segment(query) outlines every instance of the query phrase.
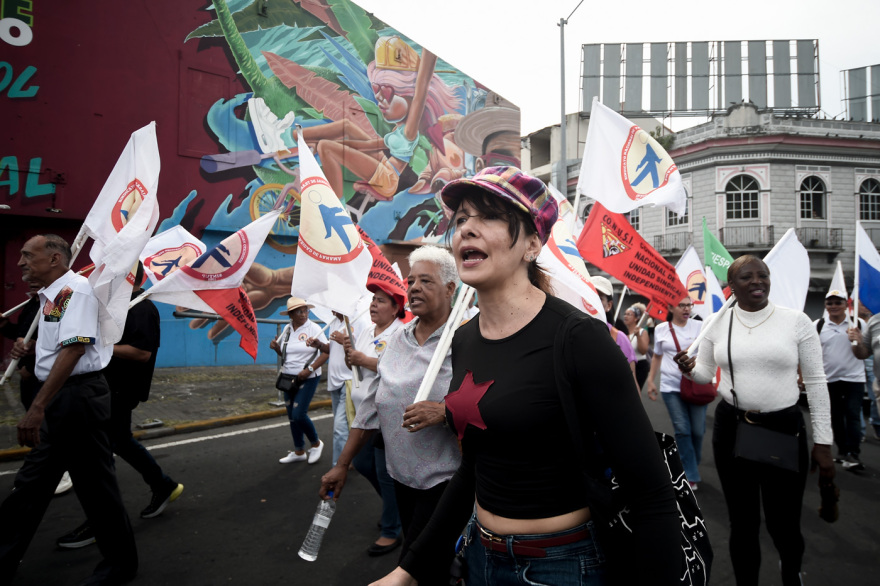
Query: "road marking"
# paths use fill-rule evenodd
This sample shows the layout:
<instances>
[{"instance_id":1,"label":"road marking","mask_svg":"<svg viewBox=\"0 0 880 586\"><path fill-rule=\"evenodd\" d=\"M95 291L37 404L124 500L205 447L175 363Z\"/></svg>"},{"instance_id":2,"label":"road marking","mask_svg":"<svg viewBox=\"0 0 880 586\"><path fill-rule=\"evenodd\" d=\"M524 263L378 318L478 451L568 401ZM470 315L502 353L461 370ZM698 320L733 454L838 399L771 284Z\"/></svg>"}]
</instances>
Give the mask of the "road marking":
<instances>
[{"instance_id":1,"label":"road marking","mask_svg":"<svg viewBox=\"0 0 880 586\"><path fill-rule=\"evenodd\" d=\"M284 422L271 424L248 429L240 430L207 436L165 443L147 447L148 451L152 451L167 448L217 439L252 433L260 431L272 429L280 427L289 426L289 420ZM317 416L311 417L311 421L317 421L334 417L331 413ZM0 476L16 474L18 469L13 470L0 471Z\"/></svg>"}]
</instances>

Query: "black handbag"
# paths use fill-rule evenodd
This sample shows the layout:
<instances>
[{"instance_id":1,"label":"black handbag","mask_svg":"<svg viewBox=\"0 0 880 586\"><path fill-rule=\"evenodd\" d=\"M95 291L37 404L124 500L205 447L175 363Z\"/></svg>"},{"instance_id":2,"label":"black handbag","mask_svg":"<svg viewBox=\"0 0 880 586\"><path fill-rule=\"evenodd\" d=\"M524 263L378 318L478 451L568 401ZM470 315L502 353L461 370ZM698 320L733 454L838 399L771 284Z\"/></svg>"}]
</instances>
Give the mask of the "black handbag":
<instances>
[{"instance_id":1,"label":"black handbag","mask_svg":"<svg viewBox=\"0 0 880 586\"><path fill-rule=\"evenodd\" d=\"M614 584L633 584L635 544L630 522L630 507L612 470L610 476L590 465L586 456L584 439L582 435L575 395L570 383L565 375L564 342L575 321L581 319L594 319L574 311L565 320L557 332L554 344L554 371L564 413L576 450L583 460L586 472L584 476L588 487L590 513L599 536L599 542L609 564L609 576ZM662 456L668 469L678 508L681 527L680 583L689 586L705 586L709 581L713 552L701 510L687 480L674 438L665 434L655 432Z\"/></svg>"},{"instance_id":2,"label":"black handbag","mask_svg":"<svg viewBox=\"0 0 880 586\"><path fill-rule=\"evenodd\" d=\"M275 384L276 389L284 392L295 393L298 389L300 385L300 382L297 375L288 374L280 372L279 371Z\"/></svg>"},{"instance_id":3,"label":"black handbag","mask_svg":"<svg viewBox=\"0 0 880 586\"><path fill-rule=\"evenodd\" d=\"M739 409L734 384L734 375L731 351L732 328L733 316L730 316L728 338L728 357L731 380L731 390L737 415L736 433L733 456L751 461L770 465L795 472L799 471L800 449L801 414L797 405L775 412L765 413L754 411L744 411Z\"/></svg>"}]
</instances>

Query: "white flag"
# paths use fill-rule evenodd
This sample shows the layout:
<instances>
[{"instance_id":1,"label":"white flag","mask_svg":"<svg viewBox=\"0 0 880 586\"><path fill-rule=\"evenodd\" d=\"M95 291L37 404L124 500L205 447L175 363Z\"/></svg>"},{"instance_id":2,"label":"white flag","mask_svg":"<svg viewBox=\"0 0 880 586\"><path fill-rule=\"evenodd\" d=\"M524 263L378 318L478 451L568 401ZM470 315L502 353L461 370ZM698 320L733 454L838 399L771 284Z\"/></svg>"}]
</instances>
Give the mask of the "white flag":
<instances>
[{"instance_id":1,"label":"white flag","mask_svg":"<svg viewBox=\"0 0 880 586\"><path fill-rule=\"evenodd\" d=\"M151 284L155 285L180 268L189 264L201 256L206 250L206 246L198 239L181 226L177 225L156 235L148 241L141 254L140 259L144 267L144 272L149 279ZM184 306L198 311L213 312L212 308L195 295L191 295L191 305Z\"/></svg>"},{"instance_id":2,"label":"white flag","mask_svg":"<svg viewBox=\"0 0 880 586\"><path fill-rule=\"evenodd\" d=\"M675 267L679 279L687 291L694 305L692 313L700 316L704 321L714 312L708 292L708 283L700 258L691 244L682 255Z\"/></svg>"},{"instance_id":3,"label":"white flag","mask_svg":"<svg viewBox=\"0 0 880 586\"><path fill-rule=\"evenodd\" d=\"M100 304L99 319L103 345L113 345L122 337L134 279L133 273L140 253L158 223L159 209L156 196L160 167L160 162L154 121L146 126L133 133L85 220L77 239L85 235L95 239L89 255L96 267L88 279Z\"/></svg>"},{"instance_id":4,"label":"white flag","mask_svg":"<svg viewBox=\"0 0 880 586\"><path fill-rule=\"evenodd\" d=\"M862 226L861 222L857 222L856 239L855 276L854 295L856 312L860 302L875 314L880 313L880 254L867 233Z\"/></svg>"},{"instance_id":5,"label":"white flag","mask_svg":"<svg viewBox=\"0 0 880 586\"><path fill-rule=\"evenodd\" d=\"M571 233L572 239L576 242L579 237L584 225L583 219L579 218L573 206L563 194L551 184L547 184L548 190L557 202L559 211L558 215L558 219L563 220Z\"/></svg>"},{"instance_id":6,"label":"white flag","mask_svg":"<svg viewBox=\"0 0 880 586\"><path fill-rule=\"evenodd\" d=\"M177 270L173 270L153 285L147 293L152 300L209 312L215 312L241 334L241 347L255 359L258 348L258 336L256 318L250 301L241 284L279 215L281 210L272 210L236 232ZM151 260L150 265L160 268L162 261L158 265Z\"/></svg>"},{"instance_id":7,"label":"white flag","mask_svg":"<svg viewBox=\"0 0 880 586\"><path fill-rule=\"evenodd\" d=\"M708 299L707 303L711 306L711 314L719 311L725 302L725 298L723 290L711 267L707 266L704 270L707 280Z\"/></svg>"},{"instance_id":8,"label":"white flag","mask_svg":"<svg viewBox=\"0 0 880 586\"><path fill-rule=\"evenodd\" d=\"M280 210L272 210L231 235L222 241L165 276L150 288L149 295L152 300L197 309L213 310L203 302L199 303L198 292L207 290L234 289L239 287L278 217ZM156 262L151 260L150 265L157 267Z\"/></svg>"},{"instance_id":9,"label":"white flag","mask_svg":"<svg viewBox=\"0 0 880 586\"><path fill-rule=\"evenodd\" d=\"M683 187L679 171L669 155L651 135L620 115L600 103L594 97L583 159L577 187L578 192L599 202L610 211L617 213L626 213L638 207L649 204L668 207L675 213L681 215L686 211L686 193Z\"/></svg>"},{"instance_id":10,"label":"white flag","mask_svg":"<svg viewBox=\"0 0 880 586\"><path fill-rule=\"evenodd\" d=\"M329 308L347 316L355 315L358 300L367 294L366 285L372 264L372 256L364 244L356 227L330 186L300 133L298 139L301 185L301 218L295 268L291 286L292 295Z\"/></svg>"},{"instance_id":11,"label":"white flag","mask_svg":"<svg viewBox=\"0 0 880 586\"><path fill-rule=\"evenodd\" d=\"M774 304L796 310L803 311L809 286L810 270L809 256L806 250L796 237L794 228L790 228L763 260L770 270L771 284L769 298Z\"/></svg>"},{"instance_id":12,"label":"white flag","mask_svg":"<svg viewBox=\"0 0 880 586\"><path fill-rule=\"evenodd\" d=\"M565 222L560 217L555 224L547 243L543 246L538 259L539 266L548 273L555 295L564 300L593 317L605 321L606 317L600 298L591 282L589 273Z\"/></svg>"}]
</instances>

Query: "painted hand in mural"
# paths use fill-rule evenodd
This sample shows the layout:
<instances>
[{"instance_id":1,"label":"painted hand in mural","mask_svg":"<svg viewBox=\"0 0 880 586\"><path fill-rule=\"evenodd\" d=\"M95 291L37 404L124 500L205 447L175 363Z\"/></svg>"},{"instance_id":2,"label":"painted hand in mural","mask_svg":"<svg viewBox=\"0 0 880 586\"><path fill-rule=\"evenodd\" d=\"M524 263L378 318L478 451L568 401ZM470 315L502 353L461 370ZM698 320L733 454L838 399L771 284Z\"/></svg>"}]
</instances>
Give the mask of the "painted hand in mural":
<instances>
[{"instance_id":1,"label":"painted hand in mural","mask_svg":"<svg viewBox=\"0 0 880 586\"><path fill-rule=\"evenodd\" d=\"M294 267L289 267L278 269L272 269L255 262L248 271L241 284L251 301L254 311L258 311L267 307L276 299L283 298L290 295L290 288ZM223 332L229 325L224 321L218 319L209 330L207 336L209 340L213 340ZM209 320L200 318L191 320L189 325L190 329L199 329L206 325Z\"/></svg>"}]
</instances>

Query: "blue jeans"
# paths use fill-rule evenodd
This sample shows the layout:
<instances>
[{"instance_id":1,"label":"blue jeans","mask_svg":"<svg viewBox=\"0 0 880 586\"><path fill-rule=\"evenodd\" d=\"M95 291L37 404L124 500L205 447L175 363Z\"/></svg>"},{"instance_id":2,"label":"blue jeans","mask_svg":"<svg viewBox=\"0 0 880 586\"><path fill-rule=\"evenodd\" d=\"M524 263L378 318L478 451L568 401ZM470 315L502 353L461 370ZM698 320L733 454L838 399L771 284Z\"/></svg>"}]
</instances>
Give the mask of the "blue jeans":
<instances>
[{"instance_id":1,"label":"blue jeans","mask_svg":"<svg viewBox=\"0 0 880 586\"><path fill-rule=\"evenodd\" d=\"M401 533L402 527L395 492L394 481L387 472L385 449L374 446L377 436L373 437L364 447L353 460L353 464L356 470L369 481L381 498L382 502L382 511L380 521L381 529L380 533L381 537L396 539Z\"/></svg>"},{"instance_id":2,"label":"blue jeans","mask_svg":"<svg viewBox=\"0 0 880 586\"><path fill-rule=\"evenodd\" d=\"M344 385L337 389L328 391L331 397L332 410L334 422L333 431L333 453L332 464L335 466L349 436L349 429L345 406L345 392L346 388Z\"/></svg>"},{"instance_id":3,"label":"blue jeans","mask_svg":"<svg viewBox=\"0 0 880 586\"><path fill-rule=\"evenodd\" d=\"M467 568L466 583L470 586L543 585L562 586L602 586L606 583L604 555L591 537L570 544L546 548L546 557L533 557L513 554L510 548L514 541L525 544L530 540L551 538L575 532L585 528L593 533L592 522L561 532L536 535L515 535L497 536L507 541L509 551L503 552L485 549L480 539L481 529L473 516L465 531L466 539L465 557Z\"/></svg>"},{"instance_id":4,"label":"blue jeans","mask_svg":"<svg viewBox=\"0 0 880 586\"><path fill-rule=\"evenodd\" d=\"M683 401L678 392L663 392L662 397L670 415L674 430L674 434L685 473L689 481L694 483L702 482L698 468L701 459L703 438L705 433L707 405L697 406Z\"/></svg>"},{"instance_id":5,"label":"blue jeans","mask_svg":"<svg viewBox=\"0 0 880 586\"><path fill-rule=\"evenodd\" d=\"M285 391L284 393L285 405L290 423L290 427L296 452L304 450L304 434L312 444L317 444L319 440L314 426L308 415L309 406L317 387L320 377L316 376L308 379L302 383L297 392L293 395Z\"/></svg>"}]
</instances>

